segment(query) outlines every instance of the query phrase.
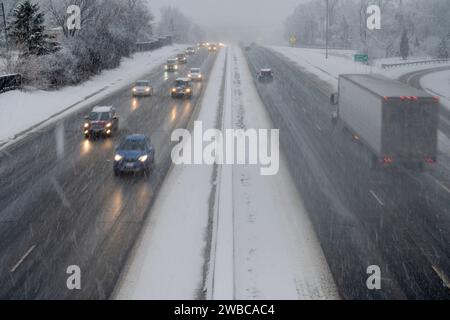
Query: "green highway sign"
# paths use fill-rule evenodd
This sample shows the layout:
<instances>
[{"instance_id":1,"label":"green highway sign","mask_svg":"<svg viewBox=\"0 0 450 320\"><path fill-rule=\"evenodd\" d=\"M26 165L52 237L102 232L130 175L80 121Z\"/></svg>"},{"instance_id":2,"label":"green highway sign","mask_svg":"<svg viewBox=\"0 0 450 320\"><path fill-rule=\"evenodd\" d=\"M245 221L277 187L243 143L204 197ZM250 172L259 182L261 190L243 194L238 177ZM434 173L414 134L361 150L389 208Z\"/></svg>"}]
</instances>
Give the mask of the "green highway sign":
<instances>
[{"instance_id":1,"label":"green highway sign","mask_svg":"<svg viewBox=\"0 0 450 320\"><path fill-rule=\"evenodd\" d=\"M368 62L369 58L367 54L355 54L354 56L354 60L357 62Z\"/></svg>"}]
</instances>

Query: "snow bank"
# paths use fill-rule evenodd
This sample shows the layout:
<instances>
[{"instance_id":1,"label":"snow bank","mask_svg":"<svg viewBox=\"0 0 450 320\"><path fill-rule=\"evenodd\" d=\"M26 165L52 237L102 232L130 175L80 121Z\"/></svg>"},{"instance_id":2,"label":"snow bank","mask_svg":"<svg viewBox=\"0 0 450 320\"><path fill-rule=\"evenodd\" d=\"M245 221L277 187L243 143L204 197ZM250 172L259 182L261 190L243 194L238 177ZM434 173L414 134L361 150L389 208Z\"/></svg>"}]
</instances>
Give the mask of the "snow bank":
<instances>
[{"instance_id":1,"label":"snow bank","mask_svg":"<svg viewBox=\"0 0 450 320\"><path fill-rule=\"evenodd\" d=\"M423 77L421 80L421 86L426 90L432 94L439 96L441 98L441 102L446 108L450 110L450 70L447 71L432 73Z\"/></svg>"},{"instance_id":2,"label":"snow bank","mask_svg":"<svg viewBox=\"0 0 450 320\"><path fill-rule=\"evenodd\" d=\"M0 146L17 139L19 134L36 125L48 124L48 119L58 113L63 112L51 120L53 121L90 104L118 90L126 87L146 74L152 69L161 64L170 56L185 48L181 45L174 45L150 52L136 53L130 58L124 58L119 68L108 70L77 86L67 87L57 91L36 91L32 92L12 91L0 94Z\"/></svg>"},{"instance_id":3,"label":"snow bank","mask_svg":"<svg viewBox=\"0 0 450 320\"><path fill-rule=\"evenodd\" d=\"M430 65L405 66L388 69L382 69L380 64L387 63L395 63L406 62L397 58L393 58L376 60L373 66L368 66L361 63L354 62L353 55L357 52L349 50L330 50L328 59L325 59L325 50L321 49L311 49L284 47L269 47L270 49L284 56L309 72L314 74L331 85L337 91L337 83L339 74L364 73L378 73L396 79L403 75L411 72L429 69ZM413 57L406 61L412 62L418 60L424 60L424 58L417 58ZM435 67L444 66L450 66L450 62L446 64L436 64Z\"/></svg>"}]
</instances>

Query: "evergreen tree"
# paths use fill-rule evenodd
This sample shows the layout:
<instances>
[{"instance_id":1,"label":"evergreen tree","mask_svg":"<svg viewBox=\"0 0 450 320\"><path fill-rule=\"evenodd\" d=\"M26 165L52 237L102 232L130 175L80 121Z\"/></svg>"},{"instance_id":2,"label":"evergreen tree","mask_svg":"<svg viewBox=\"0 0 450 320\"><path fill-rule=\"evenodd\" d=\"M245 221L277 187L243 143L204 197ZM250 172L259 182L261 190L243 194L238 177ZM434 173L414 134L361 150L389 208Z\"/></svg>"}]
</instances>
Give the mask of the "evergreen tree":
<instances>
[{"instance_id":1,"label":"evergreen tree","mask_svg":"<svg viewBox=\"0 0 450 320\"><path fill-rule=\"evenodd\" d=\"M9 28L10 29L10 33L15 42L16 46L21 50L24 56L31 55L42 55L48 53L49 49L47 41L47 37L44 32L45 30L44 21L45 23L44 14L41 12L38 4L33 4L28 0L23 1L14 9L13 20Z\"/></svg>"},{"instance_id":2,"label":"evergreen tree","mask_svg":"<svg viewBox=\"0 0 450 320\"><path fill-rule=\"evenodd\" d=\"M408 58L409 54L409 40L407 30L404 30L401 38L400 47L400 54L403 59L404 60L406 60Z\"/></svg>"}]
</instances>

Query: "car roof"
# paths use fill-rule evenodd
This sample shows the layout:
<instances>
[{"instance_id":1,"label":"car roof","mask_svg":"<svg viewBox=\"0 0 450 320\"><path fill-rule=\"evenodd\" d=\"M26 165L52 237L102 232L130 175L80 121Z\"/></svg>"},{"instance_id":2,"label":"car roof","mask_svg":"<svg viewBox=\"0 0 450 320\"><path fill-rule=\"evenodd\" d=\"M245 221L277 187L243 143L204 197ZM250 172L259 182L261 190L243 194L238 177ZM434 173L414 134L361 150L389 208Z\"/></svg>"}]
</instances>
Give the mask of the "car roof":
<instances>
[{"instance_id":1,"label":"car roof","mask_svg":"<svg viewBox=\"0 0 450 320\"><path fill-rule=\"evenodd\" d=\"M143 82L150 83L150 81L148 80L137 80L136 83L139 82Z\"/></svg>"},{"instance_id":2,"label":"car roof","mask_svg":"<svg viewBox=\"0 0 450 320\"><path fill-rule=\"evenodd\" d=\"M175 58L171 58L166 61L170 62L175 62L178 60Z\"/></svg>"},{"instance_id":3,"label":"car roof","mask_svg":"<svg viewBox=\"0 0 450 320\"><path fill-rule=\"evenodd\" d=\"M270 72L273 70L266 68L265 69L261 69L261 72Z\"/></svg>"},{"instance_id":4,"label":"car roof","mask_svg":"<svg viewBox=\"0 0 450 320\"><path fill-rule=\"evenodd\" d=\"M113 110L113 107L111 106L98 106L94 107L92 111L95 112L103 113L104 112L109 112Z\"/></svg>"},{"instance_id":5,"label":"car roof","mask_svg":"<svg viewBox=\"0 0 450 320\"><path fill-rule=\"evenodd\" d=\"M191 70L200 71L200 68L196 67L194 67L189 70L193 71Z\"/></svg>"},{"instance_id":6,"label":"car roof","mask_svg":"<svg viewBox=\"0 0 450 320\"><path fill-rule=\"evenodd\" d=\"M188 82L192 80L188 78L187 78L177 78L176 81L181 81Z\"/></svg>"},{"instance_id":7,"label":"car roof","mask_svg":"<svg viewBox=\"0 0 450 320\"><path fill-rule=\"evenodd\" d=\"M123 140L144 140L148 138L145 135L141 134L131 134L133 135L129 135Z\"/></svg>"}]
</instances>

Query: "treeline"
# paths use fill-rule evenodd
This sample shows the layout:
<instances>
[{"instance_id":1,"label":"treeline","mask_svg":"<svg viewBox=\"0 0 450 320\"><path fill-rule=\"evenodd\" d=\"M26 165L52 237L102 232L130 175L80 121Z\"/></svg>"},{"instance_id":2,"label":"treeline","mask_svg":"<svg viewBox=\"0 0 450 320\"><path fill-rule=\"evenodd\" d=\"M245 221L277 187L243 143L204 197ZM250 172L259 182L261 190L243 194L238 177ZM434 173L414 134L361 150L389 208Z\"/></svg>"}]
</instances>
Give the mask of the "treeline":
<instances>
[{"instance_id":1,"label":"treeline","mask_svg":"<svg viewBox=\"0 0 450 320\"><path fill-rule=\"evenodd\" d=\"M146 0L21 0L11 10L8 19L8 28L9 42L12 49L7 57L8 72L21 73L26 83L39 88L56 88L61 86L78 84L99 73L103 70L117 67L123 57L129 57L135 50L136 42L150 41L156 35L171 35L174 30L178 41L183 42L193 39L192 33L186 35L186 29L193 31L194 25L174 8L170 19L175 27L168 30L164 27L167 23L168 16L164 16L157 28L159 30L153 30L154 17ZM72 5L78 5L81 10L81 30L67 30L67 8ZM56 34L58 41L50 38Z\"/></svg>"},{"instance_id":2,"label":"treeline","mask_svg":"<svg viewBox=\"0 0 450 320\"><path fill-rule=\"evenodd\" d=\"M175 42L182 43L192 43L200 41L205 38L205 33L199 26L195 24L187 17L177 8L170 6L165 6L161 8L161 19L158 25L157 30L158 34L168 34L172 35Z\"/></svg>"},{"instance_id":3,"label":"treeline","mask_svg":"<svg viewBox=\"0 0 450 320\"><path fill-rule=\"evenodd\" d=\"M369 53L371 57L386 57L401 56L405 58L412 55L420 56L424 55L442 58L448 58L450 50L450 0L329 0L329 44L334 47L354 49ZM326 21L326 1L313 0L298 5L292 14L287 18L285 25L285 34L286 40L293 35L297 36L299 46L321 46L325 45ZM366 25L367 18L366 13L367 6L377 4L381 10L381 30L368 31Z\"/></svg>"}]
</instances>

